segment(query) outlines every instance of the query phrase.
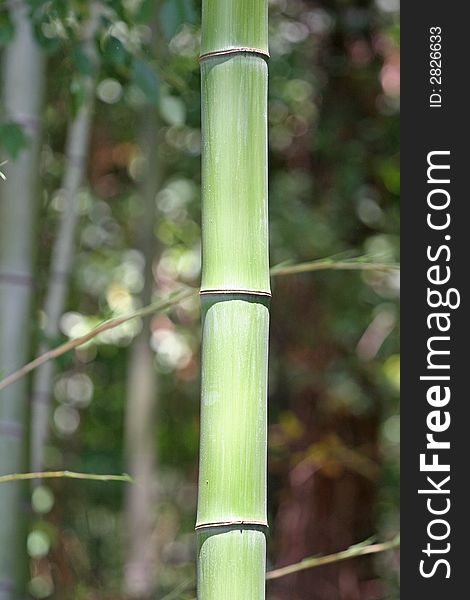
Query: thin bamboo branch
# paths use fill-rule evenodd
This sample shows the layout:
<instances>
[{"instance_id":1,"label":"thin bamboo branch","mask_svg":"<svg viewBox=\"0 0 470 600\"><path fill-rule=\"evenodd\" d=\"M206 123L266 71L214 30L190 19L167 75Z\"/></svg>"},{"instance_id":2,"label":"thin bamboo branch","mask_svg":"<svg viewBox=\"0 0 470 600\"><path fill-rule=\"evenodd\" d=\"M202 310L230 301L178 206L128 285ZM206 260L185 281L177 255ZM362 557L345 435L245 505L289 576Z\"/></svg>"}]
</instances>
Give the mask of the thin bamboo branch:
<instances>
[{"instance_id":1,"label":"thin bamboo branch","mask_svg":"<svg viewBox=\"0 0 470 600\"><path fill-rule=\"evenodd\" d=\"M178 586L172 590L167 594L160 599L163 600L177 600L180 596L180 594L188 589L195 584L195 578L191 578L184 581Z\"/></svg>"},{"instance_id":2,"label":"thin bamboo branch","mask_svg":"<svg viewBox=\"0 0 470 600\"><path fill-rule=\"evenodd\" d=\"M105 475L82 473L64 470L62 471L48 471L12 474L4 475L0 476L0 484L15 481L35 480L40 479L65 478L100 481L116 481L133 482L133 480L128 474L114 475L103 474Z\"/></svg>"},{"instance_id":3,"label":"thin bamboo branch","mask_svg":"<svg viewBox=\"0 0 470 600\"><path fill-rule=\"evenodd\" d=\"M67 352L76 348L90 341L104 331L113 329L130 320L166 310L184 300L197 295L197 290L190 288L165 299L147 306L137 311L121 317L107 321L84 335L73 339L50 350L34 359L17 371L11 373L0 381L0 391L17 381L46 362L59 357ZM289 266L279 265L272 268L270 273L272 277L290 275L323 270L337 270L400 271L399 265L389 265L380 263L364 262L331 262L327 260L320 260Z\"/></svg>"},{"instance_id":4,"label":"thin bamboo branch","mask_svg":"<svg viewBox=\"0 0 470 600\"><path fill-rule=\"evenodd\" d=\"M20 369L12 373L0 381L0 391L17 381L46 362L56 358L90 341L100 334L104 332L115 328L130 320L166 310L188 298L196 295L196 291L192 289L177 292L165 299L154 303L125 316L111 319L101 324L82 336L70 340L46 352L24 366Z\"/></svg>"},{"instance_id":5,"label":"thin bamboo branch","mask_svg":"<svg viewBox=\"0 0 470 600\"><path fill-rule=\"evenodd\" d=\"M271 269L271 276L280 276L310 272L314 271L331 270L347 270L395 272L399 270L399 265L392 263L382 263L370 262L365 260L336 261L328 259L322 259L313 261L291 265L280 265L276 266Z\"/></svg>"},{"instance_id":6,"label":"thin bamboo branch","mask_svg":"<svg viewBox=\"0 0 470 600\"><path fill-rule=\"evenodd\" d=\"M394 538L387 542L369 545L367 540L340 552L324 556L308 557L299 562L270 571L266 575L267 580L275 579L305 570L325 565L356 557L361 556L385 552L398 548L400 545L400 536L399 534Z\"/></svg>"},{"instance_id":7,"label":"thin bamboo branch","mask_svg":"<svg viewBox=\"0 0 470 600\"><path fill-rule=\"evenodd\" d=\"M84 82L84 96L82 105L68 127L65 156L66 156L62 186L65 200L57 238L53 250L47 292L44 306L45 324L44 331L47 341L41 345L40 354L44 353L50 345L50 340L56 338L59 332L59 323L64 308L75 248L75 231L79 215L78 204L78 193L84 177L94 108L94 102L98 63L94 37L99 24L100 12L97 3L93 2L90 8L90 17L83 31L83 52L88 56L93 69L93 76L87 76ZM43 363L37 371L33 383L31 403L31 440L30 459L32 471L41 471L44 465L45 446L48 438L51 388L55 370L53 362Z\"/></svg>"}]
</instances>

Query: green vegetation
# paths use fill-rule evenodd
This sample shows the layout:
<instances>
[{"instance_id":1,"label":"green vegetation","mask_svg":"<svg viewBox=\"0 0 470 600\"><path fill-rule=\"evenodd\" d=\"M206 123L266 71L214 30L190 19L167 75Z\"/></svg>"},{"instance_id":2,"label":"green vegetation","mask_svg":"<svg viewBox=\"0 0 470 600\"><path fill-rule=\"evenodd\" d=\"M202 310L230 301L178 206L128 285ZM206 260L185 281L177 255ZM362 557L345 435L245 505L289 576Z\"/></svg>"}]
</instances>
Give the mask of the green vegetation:
<instances>
[{"instance_id":1,"label":"green vegetation","mask_svg":"<svg viewBox=\"0 0 470 600\"><path fill-rule=\"evenodd\" d=\"M322 600L378 597L399 599L397 568L399 429L398 262L399 171L398 166L398 15L395 3L379 1L235 0L98 0L17 0L0 5L0 593L1 600L31 598L58 600L186 600L216 598L287 600Z\"/></svg>"}]
</instances>

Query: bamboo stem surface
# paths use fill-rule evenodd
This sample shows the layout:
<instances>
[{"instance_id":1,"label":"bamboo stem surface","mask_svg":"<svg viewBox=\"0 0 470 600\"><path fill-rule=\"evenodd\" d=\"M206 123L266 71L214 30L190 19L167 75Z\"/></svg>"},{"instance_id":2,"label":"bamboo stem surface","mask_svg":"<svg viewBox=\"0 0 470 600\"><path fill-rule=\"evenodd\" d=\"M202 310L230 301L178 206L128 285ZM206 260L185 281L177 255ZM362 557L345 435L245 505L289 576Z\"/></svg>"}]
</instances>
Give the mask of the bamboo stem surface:
<instances>
[{"instance_id":1,"label":"bamboo stem surface","mask_svg":"<svg viewBox=\"0 0 470 600\"><path fill-rule=\"evenodd\" d=\"M202 246L203 260L201 290L203 324L202 331L201 434L198 508L196 527L198 534L198 600L262 600L265 596L267 402L268 335L270 286L268 248L267 164L267 0L204 0L203 6L201 57L202 115Z\"/></svg>"},{"instance_id":2,"label":"bamboo stem surface","mask_svg":"<svg viewBox=\"0 0 470 600\"><path fill-rule=\"evenodd\" d=\"M37 183L41 104L43 81L43 59L41 51L36 42L28 15L27 3L23 0L10 3L10 15L15 27L15 36L5 49L3 55L3 102L7 118L21 125L29 138L29 142L16 159L9 162L5 171L6 181L0 181L0 371L4 373L15 371L25 363L29 355L30 332L36 219L39 197L36 187ZM24 594L26 579L26 488L22 482L11 482L0 487L0 600L15 600ZM28 399L27 379L22 379L0 393L0 475L25 471L26 462Z\"/></svg>"}]
</instances>

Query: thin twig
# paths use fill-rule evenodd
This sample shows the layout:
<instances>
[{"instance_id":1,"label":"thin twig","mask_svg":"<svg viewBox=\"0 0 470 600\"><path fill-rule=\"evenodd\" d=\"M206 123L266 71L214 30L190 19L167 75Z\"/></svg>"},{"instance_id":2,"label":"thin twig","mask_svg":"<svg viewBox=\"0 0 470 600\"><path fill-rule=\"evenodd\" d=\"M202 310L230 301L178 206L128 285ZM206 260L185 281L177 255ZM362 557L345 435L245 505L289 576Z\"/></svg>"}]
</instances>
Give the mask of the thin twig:
<instances>
[{"instance_id":1,"label":"thin twig","mask_svg":"<svg viewBox=\"0 0 470 600\"><path fill-rule=\"evenodd\" d=\"M195 582L193 576L183 582L167 594L160 600L174 600L178 597L180 593L186 591L189 587L193 586Z\"/></svg>"},{"instance_id":2,"label":"thin twig","mask_svg":"<svg viewBox=\"0 0 470 600\"><path fill-rule=\"evenodd\" d=\"M317 557L309 557L304 559L300 562L270 571L266 575L267 580L275 579L301 571L359 556L385 552L400 547L400 536L399 534L394 538L387 542L375 544L368 544L366 539L366 541L350 547L346 550L333 554Z\"/></svg>"},{"instance_id":3,"label":"thin twig","mask_svg":"<svg viewBox=\"0 0 470 600\"><path fill-rule=\"evenodd\" d=\"M359 260L341 261L335 261L327 259L323 260L314 261L292 265L280 265L276 266L271 269L271 276L287 275L324 270L350 270L373 271L391 272L399 270L399 265L392 263L378 263Z\"/></svg>"},{"instance_id":4,"label":"thin twig","mask_svg":"<svg viewBox=\"0 0 470 600\"><path fill-rule=\"evenodd\" d=\"M86 343L94 338L101 333L117 327L130 320L167 309L185 299L196 294L194 289L179 292L162 301L157 302L150 305L125 316L108 320L103 323L84 335L70 340L46 352L16 371L12 373L0 381L0 390L4 389L49 360L57 358L65 353Z\"/></svg>"},{"instance_id":5,"label":"thin twig","mask_svg":"<svg viewBox=\"0 0 470 600\"><path fill-rule=\"evenodd\" d=\"M101 333L115 328L130 320L170 308L183 300L196 295L197 291L191 288L174 294L166 299L152 304L130 314L106 321L86 334L68 341L48 351L9 375L0 381L0 391L17 381L41 365L66 353L82 345L91 340ZM323 270L361 270L391 272L399 270L399 266L395 264L366 262L363 258L347 261L336 261L329 259L325 259L288 266L281 264L274 267L270 270L270 274L274 277L309 272Z\"/></svg>"},{"instance_id":6,"label":"thin twig","mask_svg":"<svg viewBox=\"0 0 470 600\"><path fill-rule=\"evenodd\" d=\"M43 472L11 474L0 476L0 483L15 481L52 478L67 478L85 480L108 481L114 481L133 482L132 478L127 474L117 475L106 475L81 473L69 471L46 471Z\"/></svg>"}]
</instances>

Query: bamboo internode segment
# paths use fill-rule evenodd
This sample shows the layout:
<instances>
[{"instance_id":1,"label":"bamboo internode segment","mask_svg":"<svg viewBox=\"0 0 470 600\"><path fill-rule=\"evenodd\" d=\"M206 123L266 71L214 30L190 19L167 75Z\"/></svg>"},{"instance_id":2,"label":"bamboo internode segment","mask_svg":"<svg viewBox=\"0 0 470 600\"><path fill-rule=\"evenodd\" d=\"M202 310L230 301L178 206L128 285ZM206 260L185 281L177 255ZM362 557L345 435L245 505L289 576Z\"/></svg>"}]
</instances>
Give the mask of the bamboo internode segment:
<instances>
[{"instance_id":1,"label":"bamboo internode segment","mask_svg":"<svg viewBox=\"0 0 470 600\"><path fill-rule=\"evenodd\" d=\"M201 433L198 509L196 527L198 535L198 600L263 600L265 596L265 568L267 516L266 511L267 382L269 298L242 294L234 295L206 294L201 297L203 313Z\"/></svg>"},{"instance_id":2,"label":"bamboo internode segment","mask_svg":"<svg viewBox=\"0 0 470 600\"><path fill-rule=\"evenodd\" d=\"M9 164L6 180L1 180L0 193L0 318L0 368L2 372L14 372L24 364L29 354L30 326L30 310L32 305L36 215L39 207L36 183L38 168L44 57L37 43L29 16L30 6L25 0L18 0L6 4L14 35L2 51L2 104L7 120L24 123L27 127L29 142ZM12 600L26 597L25 579L27 555L24 522L25 490L22 484L17 482L0 487L0 596L2 600ZM0 433L0 475L19 472L25 470L25 448L20 432L26 428L28 409L27 381L23 379L0 393L0 419L3 423Z\"/></svg>"},{"instance_id":3,"label":"bamboo internode segment","mask_svg":"<svg viewBox=\"0 0 470 600\"><path fill-rule=\"evenodd\" d=\"M263 52L268 53L268 5L267 0L203 0L202 15L202 29L201 54L209 53L237 47L258 48Z\"/></svg>"},{"instance_id":4,"label":"bamboo internode segment","mask_svg":"<svg viewBox=\"0 0 470 600\"><path fill-rule=\"evenodd\" d=\"M220 56L204 60L201 64L202 92L202 232L203 259L201 292L228 290L257 293L270 293L268 244L267 177L267 65L265 60L254 54L237 53L226 57Z\"/></svg>"},{"instance_id":5,"label":"bamboo internode segment","mask_svg":"<svg viewBox=\"0 0 470 600\"><path fill-rule=\"evenodd\" d=\"M198 537L199 544L198 579L198 600L262 600L265 596L266 540L264 532L256 530L229 530L225 529L215 533L200 533Z\"/></svg>"},{"instance_id":6,"label":"bamboo internode segment","mask_svg":"<svg viewBox=\"0 0 470 600\"><path fill-rule=\"evenodd\" d=\"M196 527L227 527L230 523L235 527L241 523L267 525L266 504L267 377L269 309L268 300L239 295L227 299L212 295L202 297L203 307L202 388L201 407L201 436L198 513Z\"/></svg>"}]
</instances>

